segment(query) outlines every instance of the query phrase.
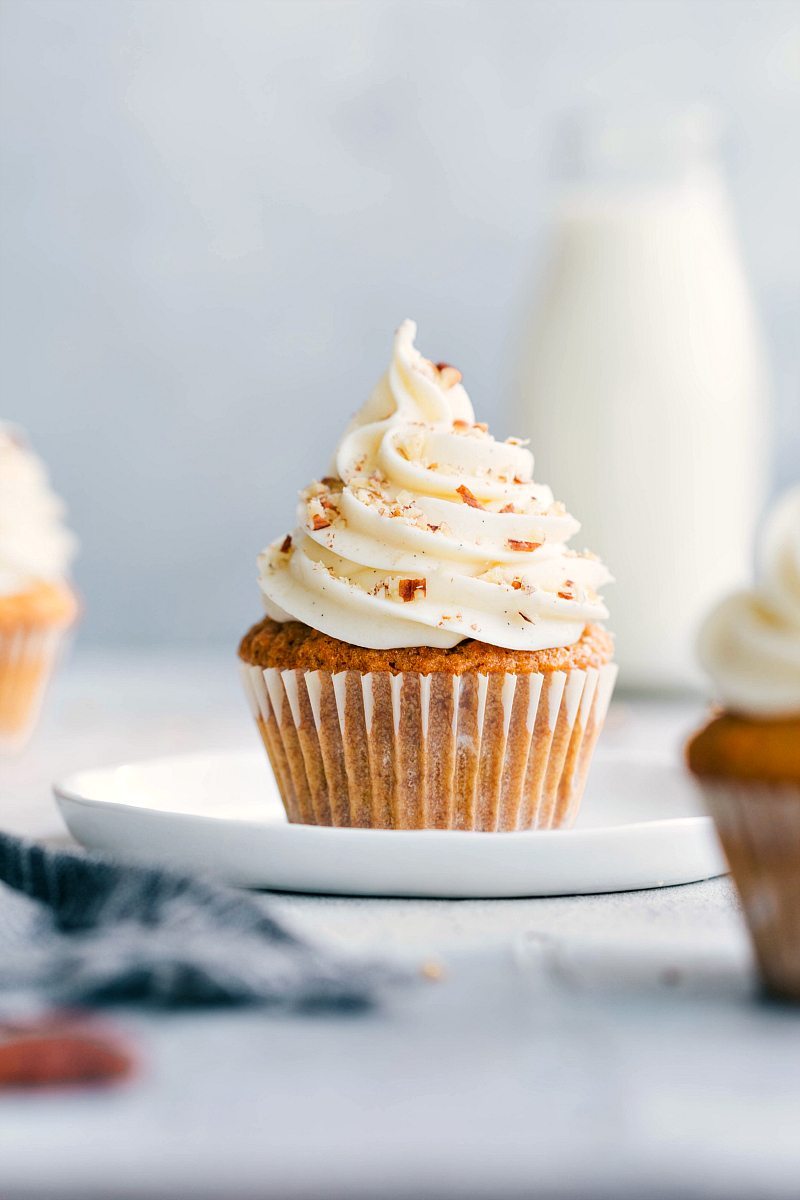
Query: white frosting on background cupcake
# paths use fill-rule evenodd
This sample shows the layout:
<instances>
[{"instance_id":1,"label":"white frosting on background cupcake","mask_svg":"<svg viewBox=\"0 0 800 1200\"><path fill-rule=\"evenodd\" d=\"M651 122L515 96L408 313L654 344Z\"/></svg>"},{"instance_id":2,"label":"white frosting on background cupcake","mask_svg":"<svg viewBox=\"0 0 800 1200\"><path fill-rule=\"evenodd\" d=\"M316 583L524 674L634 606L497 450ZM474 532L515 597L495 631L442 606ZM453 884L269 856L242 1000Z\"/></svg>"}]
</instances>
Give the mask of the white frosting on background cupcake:
<instances>
[{"instance_id":1,"label":"white frosting on background cupcake","mask_svg":"<svg viewBox=\"0 0 800 1200\"><path fill-rule=\"evenodd\" d=\"M0 423L0 596L20 593L40 582L57 582L66 576L76 548L76 540L64 523L64 505L51 489L44 464L27 445L19 432L9 425Z\"/></svg>"},{"instance_id":2,"label":"white frosting on background cupcake","mask_svg":"<svg viewBox=\"0 0 800 1200\"><path fill-rule=\"evenodd\" d=\"M699 657L712 679L718 700L728 709L757 717L800 714L800 486L796 486L783 496L768 517L763 533L760 557L760 582L753 589L738 591L722 601L706 619L699 634Z\"/></svg>"},{"instance_id":3,"label":"white frosting on background cupcake","mask_svg":"<svg viewBox=\"0 0 800 1200\"><path fill-rule=\"evenodd\" d=\"M546 487L533 482L533 456L516 438L498 443L483 425L475 423L472 406L455 367L428 362L414 347L416 325L406 320L397 331L390 368L343 436L335 457L335 474L302 492L296 530L268 547L259 558L260 582L268 615L280 621L296 619L339 640L375 649L415 646L449 647L468 637L507 649L532 650L573 645L588 623L608 616L597 590L611 578L596 557L568 550L567 543L580 527Z\"/></svg>"}]
</instances>

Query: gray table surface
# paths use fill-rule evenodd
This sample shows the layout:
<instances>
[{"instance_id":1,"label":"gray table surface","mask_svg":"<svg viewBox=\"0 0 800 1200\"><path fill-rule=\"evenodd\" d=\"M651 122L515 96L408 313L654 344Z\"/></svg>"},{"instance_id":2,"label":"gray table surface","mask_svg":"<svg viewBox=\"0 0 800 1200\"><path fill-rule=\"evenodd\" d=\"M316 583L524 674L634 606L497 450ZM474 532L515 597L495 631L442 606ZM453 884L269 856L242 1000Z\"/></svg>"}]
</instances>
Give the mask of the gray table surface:
<instances>
[{"instance_id":1,"label":"gray table surface","mask_svg":"<svg viewBox=\"0 0 800 1200\"><path fill-rule=\"evenodd\" d=\"M800 1183L800 1015L759 997L750 954L730 883L723 879L690 886L610 896L502 901L405 901L275 895L275 910L304 933L421 964L435 957L443 977L396 991L379 1011L356 1017L287 1017L261 1012L155 1016L126 1012L113 1018L136 1045L142 1066L133 1082L112 1093L6 1096L0 1102L0 1196L79 1198L154 1197L563 1197L575 1200L682 1198L745 1200L797 1199ZM4 828L47 839L65 836L48 791L51 778L79 767L201 748L252 748L253 739L233 664L220 656L76 655L59 681L38 736L23 756L0 764L0 822ZM616 703L604 736L606 745L675 752L700 711L699 703Z\"/></svg>"}]
</instances>

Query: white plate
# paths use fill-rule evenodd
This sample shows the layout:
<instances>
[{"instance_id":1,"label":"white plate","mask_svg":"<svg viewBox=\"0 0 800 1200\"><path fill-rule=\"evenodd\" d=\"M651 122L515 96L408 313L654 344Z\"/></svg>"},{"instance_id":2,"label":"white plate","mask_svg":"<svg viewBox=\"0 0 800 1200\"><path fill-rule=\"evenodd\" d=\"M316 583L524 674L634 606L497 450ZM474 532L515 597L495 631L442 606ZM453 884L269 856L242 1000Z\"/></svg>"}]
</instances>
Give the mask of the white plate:
<instances>
[{"instance_id":1,"label":"white plate","mask_svg":"<svg viewBox=\"0 0 800 1200\"><path fill-rule=\"evenodd\" d=\"M596 758L578 824L570 831L494 833L336 829L288 824L264 755L245 753L183 756L80 772L55 786L56 798L71 834L88 848L182 869L211 873L237 886L309 892L363 895L485 898L611 892L680 884L723 874L726 868L710 819L700 812L691 783L677 764L632 755Z\"/></svg>"}]
</instances>

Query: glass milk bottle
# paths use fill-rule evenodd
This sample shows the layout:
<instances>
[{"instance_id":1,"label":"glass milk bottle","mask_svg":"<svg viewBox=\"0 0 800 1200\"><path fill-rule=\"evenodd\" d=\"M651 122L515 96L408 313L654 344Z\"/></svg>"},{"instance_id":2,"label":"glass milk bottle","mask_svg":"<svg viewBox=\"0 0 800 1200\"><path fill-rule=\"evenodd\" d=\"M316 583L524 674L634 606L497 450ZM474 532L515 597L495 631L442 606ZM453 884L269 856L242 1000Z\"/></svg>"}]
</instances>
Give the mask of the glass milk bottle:
<instances>
[{"instance_id":1,"label":"glass milk bottle","mask_svg":"<svg viewBox=\"0 0 800 1200\"><path fill-rule=\"evenodd\" d=\"M623 687L681 689L696 683L692 644L699 619L713 599L749 575L752 536L762 503L766 409L765 378L759 333L715 152L715 139L709 115L696 113L656 123L629 119L582 128L565 146L571 149L569 177L558 206L543 283L525 335L519 409L514 426L530 437L538 472L583 524L573 544L590 547L606 561L617 581L607 592Z\"/></svg>"}]
</instances>

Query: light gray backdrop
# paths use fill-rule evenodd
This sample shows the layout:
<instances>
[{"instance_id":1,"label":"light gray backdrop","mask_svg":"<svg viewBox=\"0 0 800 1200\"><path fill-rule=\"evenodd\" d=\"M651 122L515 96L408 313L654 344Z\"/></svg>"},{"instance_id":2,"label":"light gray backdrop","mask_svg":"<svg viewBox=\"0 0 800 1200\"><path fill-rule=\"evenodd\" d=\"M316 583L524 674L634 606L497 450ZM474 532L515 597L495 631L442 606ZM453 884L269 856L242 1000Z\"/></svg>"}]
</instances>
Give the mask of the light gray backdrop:
<instances>
[{"instance_id":1,"label":"light gray backdrop","mask_svg":"<svg viewBox=\"0 0 800 1200\"><path fill-rule=\"evenodd\" d=\"M254 575L254 553L290 521L296 489L321 470L348 413L359 405L387 360L392 328L407 314L420 321L422 350L460 364L478 410L508 434L502 414L514 384L518 327L541 253L551 195L547 149L558 113L596 102L716 101L731 120L729 172L751 274L765 322L776 380L777 483L799 473L797 332L800 288L798 129L800 125L800 22L797 4L736 2L442 3L274 3L102 0L6 0L0 11L1 258L0 413L28 427L69 505L83 548L75 572L86 599L85 642L233 641L259 610Z\"/></svg>"}]
</instances>

